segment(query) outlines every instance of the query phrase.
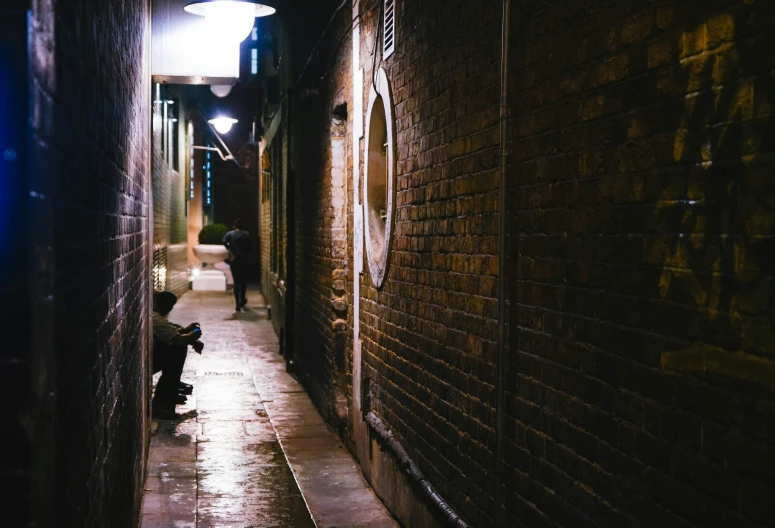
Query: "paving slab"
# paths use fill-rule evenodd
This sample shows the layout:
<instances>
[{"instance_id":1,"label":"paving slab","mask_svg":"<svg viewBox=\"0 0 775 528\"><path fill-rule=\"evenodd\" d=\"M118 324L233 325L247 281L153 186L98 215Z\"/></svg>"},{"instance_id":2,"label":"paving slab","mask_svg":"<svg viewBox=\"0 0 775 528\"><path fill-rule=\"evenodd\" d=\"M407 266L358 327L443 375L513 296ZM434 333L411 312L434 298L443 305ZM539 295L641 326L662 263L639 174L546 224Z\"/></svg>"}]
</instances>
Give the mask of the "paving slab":
<instances>
[{"instance_id":1,"label":"paving slab","mask_svg":"<svg viewBox=\"0 0 775 528\"><path fill-rule=\"evenodd\" d=\"M256 528L260 527L299 528L394 527L398 526L363 478L358 465L314 407L299 381L288 373L262 299L257 291L250 290L248 312L233 313L231 294L213 292L190 292L181 298L169 318L182 326L198 320L203 326L204 354L189 353L182 379L196 387L185 405L178 406L179 419L154 423L141 523L141 528Z\"/></svg>"},{"instance_id":2,"label":"paving slab","mask_svg":"<svg viewBox=\"0 0 775 528\"><path fill-rule=\"evenodd\" d=\"M163 476L170 477L181 477L196 478L196 461L190 461L182 462L176 461L157 461L149 461L148 468L148 477L159 477Z\"/></svg>"}]
</instances>

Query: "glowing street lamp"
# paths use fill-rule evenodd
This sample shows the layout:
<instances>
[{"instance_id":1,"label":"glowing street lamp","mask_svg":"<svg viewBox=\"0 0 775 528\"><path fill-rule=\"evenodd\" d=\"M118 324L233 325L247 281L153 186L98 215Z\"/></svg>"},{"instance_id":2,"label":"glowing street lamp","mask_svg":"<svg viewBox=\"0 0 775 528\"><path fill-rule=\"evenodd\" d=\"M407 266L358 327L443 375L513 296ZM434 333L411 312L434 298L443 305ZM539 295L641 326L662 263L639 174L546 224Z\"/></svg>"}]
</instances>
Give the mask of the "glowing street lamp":
<instances>
[{"instance_id":1,"label":"glowing street lamp","mask_svg":"<svg viewBox=\"0 0 775 528\"><path fill-rule=\"evenodd\" d=\"M237 44L243 41L250 34L253 27L255 18L272 15L276 12L275 8L252 0L195 0L184 7L186 12L204 17L208 33L217 40L222 42Z\"/></svg>"},{"instance_id":2,"label":"glowing street lamp","mask_svg":"<svg viewBox=\"0 0 775 528\"><path fill-rule=\"evenodd\" d=\"M229 132L234 124L239 121L236 119L221 116L209 120L208 122L214 126L217 131L221 134L225 134Z\"/></svg>"}]
</instances>

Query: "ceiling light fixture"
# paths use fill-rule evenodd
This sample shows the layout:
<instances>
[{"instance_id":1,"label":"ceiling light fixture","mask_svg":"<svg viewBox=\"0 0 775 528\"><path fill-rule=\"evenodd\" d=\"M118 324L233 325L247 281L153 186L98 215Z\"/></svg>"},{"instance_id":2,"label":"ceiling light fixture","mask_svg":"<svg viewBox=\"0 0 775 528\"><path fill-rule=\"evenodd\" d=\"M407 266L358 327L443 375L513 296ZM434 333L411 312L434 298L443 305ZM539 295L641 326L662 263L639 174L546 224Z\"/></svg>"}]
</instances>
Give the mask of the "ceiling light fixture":
<instances>
[{"instance_id":1,"label":"ceiling light fixture","mask_svg":"<svg viewBox=\"0 0 775 528\"><path fill-rule=\"evenodd\" d=\"M250 35L255 18L272 15L276 12L275 8L257 1L245 0L196 0L184 6L185 12L204 17L208 33L215 39L222 42L238 44Z\"/></svg>"},{"instance_id":2,"label":"ceiling light fixture","mask_svg":"<svg viewBox=\"0 0 775 528\"><path fill-rule=\"evenodd\" d=\"M232 85L212 85L210 88L212 93L218 97L221 98L228 96L232 89Z\"/></svg>"},{"instance_id":3,"label":"ceiling light fixture","mask_svg":"<svg viewBox=\"0 0 775 528\"><path fill-rule=\"evenodd\" d=\"M229 132L234 124L239 121L236 119L221 116L209 120L208 122L214 126L217 131L221 134L225 134Z\"/></svg>"}]
</instances>

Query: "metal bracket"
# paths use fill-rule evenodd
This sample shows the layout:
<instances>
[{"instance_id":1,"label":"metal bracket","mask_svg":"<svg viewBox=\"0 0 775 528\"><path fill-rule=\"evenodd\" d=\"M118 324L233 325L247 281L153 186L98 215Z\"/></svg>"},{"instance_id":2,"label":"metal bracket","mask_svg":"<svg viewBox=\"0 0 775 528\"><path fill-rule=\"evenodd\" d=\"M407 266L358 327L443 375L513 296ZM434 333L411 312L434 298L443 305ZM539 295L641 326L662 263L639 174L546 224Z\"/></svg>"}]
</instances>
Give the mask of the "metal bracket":
<instances>
[{"instance_id":1,"label":"metal bracket","mask_svg":"<svg viewBox=\"0 0 775 528\"><path fill-rule=\"evenodd\" d=\"M213 147L197 146L195 145L191 147L196 150L214 151L218 153L222 160L227 161L235 159L231 153L225 156L224 155L219 148Z\"/></svg>"}]
</instances>

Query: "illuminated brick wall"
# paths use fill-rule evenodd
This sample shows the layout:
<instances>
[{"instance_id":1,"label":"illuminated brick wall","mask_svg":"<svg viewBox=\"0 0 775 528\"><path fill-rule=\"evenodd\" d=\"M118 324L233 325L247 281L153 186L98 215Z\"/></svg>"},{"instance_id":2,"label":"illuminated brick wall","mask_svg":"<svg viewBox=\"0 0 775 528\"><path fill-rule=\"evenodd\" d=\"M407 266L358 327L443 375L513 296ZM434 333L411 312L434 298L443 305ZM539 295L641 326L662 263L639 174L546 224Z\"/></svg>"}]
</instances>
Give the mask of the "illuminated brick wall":
<instances>
[{"instance_id":1,"label":"illuminated brick wall","mask_svg":"<svg viewBox=\"0 0 775 528\"><path fill-rule=\"evenodd\" d=\"M186 170L185 131L186 115L183 109L183 103L174 91L165 87L159 102L153 104L152 148L153 222L153 238L154 264L152 270L155 290L165 290L181 296L188 291L188 240L186 208ZM167 105L165 122L164 101L175 100L175 105ZM172 163L172 159L176 152L179 156L177 168ZM177 128L178 134L170 139L172 127ZM179 144L176 151L172 144L172 139L177 139ZM170 122L173 115L177 116L178 122Z\"/></svg>"},{"instance_id":2,"label":"illuminated brick wall","mask_svg":"<svg viewBox=\"0 0 775 528\"><path fill-rule=\"evenodd\" d=\"M31 343L30 358L33 392L27 425L33 445L31 494L34 506L31 520L34 526L98 526L135 527L138 523L147 444L150 277L149 260L151 253L149 226L150 162L150 85L148 53L149 9L147 1L62 0L32 3L30 124L32 128L29 215L17 225L29 225ZM12 526L16 519L13 509L8 514Z\"/></svg>"}]
</instances>

